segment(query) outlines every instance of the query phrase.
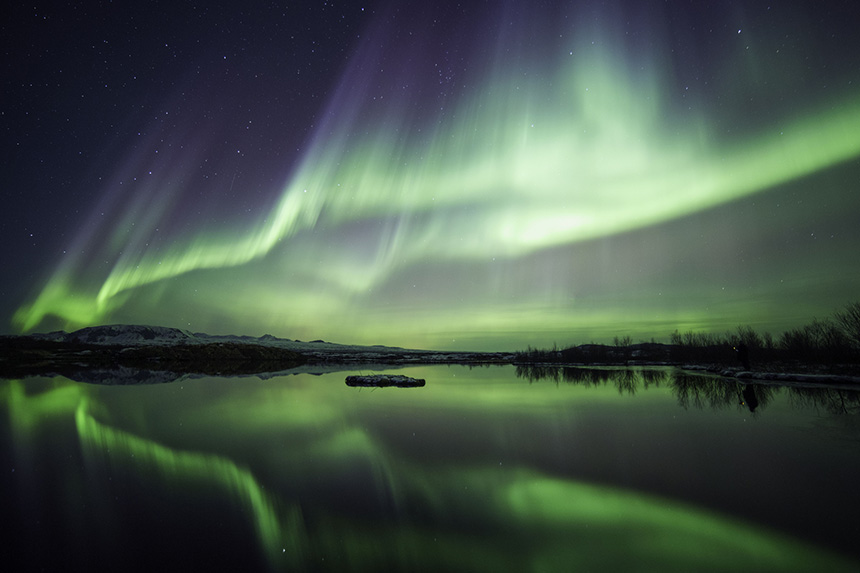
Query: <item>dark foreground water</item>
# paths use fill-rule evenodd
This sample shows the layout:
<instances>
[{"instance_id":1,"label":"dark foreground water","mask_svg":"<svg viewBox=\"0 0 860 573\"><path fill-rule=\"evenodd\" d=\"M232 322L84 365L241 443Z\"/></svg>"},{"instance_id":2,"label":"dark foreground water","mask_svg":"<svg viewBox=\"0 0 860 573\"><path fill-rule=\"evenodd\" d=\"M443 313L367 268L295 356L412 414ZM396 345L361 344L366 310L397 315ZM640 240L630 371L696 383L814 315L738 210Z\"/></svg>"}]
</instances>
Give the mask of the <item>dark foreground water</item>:
<instances>
[{"instance_id":1,"label":"dark foreground water","mask_svg":"<svg viewBox=\"0 0 860 573\"><path fill-rule=\"evenodd\" d=\"M857 571L860 563L860 403L854 390L810 390L741 385L716 378L688 376L672 369L518 370L513 367L474 368L438 366L397 370L428 381L422 388L349 388L344 373L272 378L201 379L146 386L95 386L58 378L0 382L0 461L5 570L156 570L651 571Z\"/></svg>"}]
</instances>

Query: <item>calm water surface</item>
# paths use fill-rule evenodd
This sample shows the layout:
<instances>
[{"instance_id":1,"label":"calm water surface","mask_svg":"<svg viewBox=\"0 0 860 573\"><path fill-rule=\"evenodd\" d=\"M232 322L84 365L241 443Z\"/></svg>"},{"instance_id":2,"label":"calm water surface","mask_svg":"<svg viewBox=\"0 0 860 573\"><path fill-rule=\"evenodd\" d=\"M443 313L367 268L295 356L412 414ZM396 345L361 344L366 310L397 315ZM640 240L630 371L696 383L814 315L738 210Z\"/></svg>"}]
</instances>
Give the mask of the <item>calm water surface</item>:
<instances>
[{"instance_id":1,"label":"calm water surface","mask_svg":"<svg viewBox=\"0 0 860 573\"><path fill-rule=\"evenodd\" d=\"M854 390L815 391L764 386L747 387L716 378L684 375L672 369L524 369L433 366L401 369L398 373L427 379L424 388L350 388L343 381L352 371L318 376L303 374L272 378L195 379L147 386L96 386L58 378L0 382L2 421L0 449L7 570L162 570L166 569L484 571L654 570L855 571L859 568L860 403Z\"/></svg>"}]
</instances>

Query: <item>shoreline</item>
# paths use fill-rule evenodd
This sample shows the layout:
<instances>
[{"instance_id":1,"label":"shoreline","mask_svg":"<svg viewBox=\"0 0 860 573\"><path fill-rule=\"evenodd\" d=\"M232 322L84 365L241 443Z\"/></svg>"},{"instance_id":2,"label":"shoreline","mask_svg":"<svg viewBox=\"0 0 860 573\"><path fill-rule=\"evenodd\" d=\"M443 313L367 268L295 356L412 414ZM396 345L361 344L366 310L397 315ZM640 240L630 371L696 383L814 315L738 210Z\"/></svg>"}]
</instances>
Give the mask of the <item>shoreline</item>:
<instances>
[{"instance_id":1,"label":"shoreline","mask_svg":"<svg viewBox=\"0 0 860 573\"><path fill-rule=\"evenodd\" d=\"M594 360L576 361L530 359L526 352L459 352L424 350L376 345L372 346L345 345L318 340L306 342L265 335L261 338L193 333L173 328L132 325L112 325L86 328L72 333L58 332L20 336L0 335L0 379L62 376L78 381L100 384L132 384L165 383L190 377L218 376L227 377L255 376L263 379L299 373L320 374L344 371L394 369L415 366L450 365L508 365L528 369L671 367L687 372L755 384L798 385L860 389L860 368L852 364L808 364L800 362L775 362L755 364L755 368L723 363L695 363L668 359L670 346L650 344L653 356L636 358L625 352L616 357L610 351L614 348L588 344L594 354Z\"/></svg>"}]
</instances>

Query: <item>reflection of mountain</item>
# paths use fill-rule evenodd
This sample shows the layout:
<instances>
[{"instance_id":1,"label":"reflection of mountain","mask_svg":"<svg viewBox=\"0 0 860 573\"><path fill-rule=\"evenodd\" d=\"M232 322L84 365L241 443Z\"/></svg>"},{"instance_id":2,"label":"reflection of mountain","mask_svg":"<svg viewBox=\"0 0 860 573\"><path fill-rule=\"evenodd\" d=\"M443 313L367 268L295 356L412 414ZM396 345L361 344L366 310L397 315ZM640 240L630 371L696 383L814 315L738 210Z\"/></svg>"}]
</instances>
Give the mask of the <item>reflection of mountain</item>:
<instances>
[{"instance_id":1,"label":"reflection of mountain","mask_svg":"<svg viewBox=\"0 0 860 573\"><path fill-rule=\"evenodd\" d=\"M133 368L119 366L111 369L103 368L81 369L77 371L69 371L65 373L66 377L74 381L102 385L160 384L180 381L189 375L170 371Z\"/></svg>"},{"instance_id":2,"label":"reflection of mountain","mask_svg":"<svg viewBox=\"0 0 860 573\"><path fill-rule=\"evenodd\" d=\"M747 380L691 373L680 369L607 367L597 368L517 365L516 376L534 382L545 380L585 386L601 386L614 385L620 393L634 394L641 388L645 390L668 383L680 406L686 409L690 407L720 409L739 406L752 412L764 410L777 392L784 389L798 405L820 407L833 414L860 413L860 393L855 389L764 384L751 383Z\"/></svg>"}]
</instances>

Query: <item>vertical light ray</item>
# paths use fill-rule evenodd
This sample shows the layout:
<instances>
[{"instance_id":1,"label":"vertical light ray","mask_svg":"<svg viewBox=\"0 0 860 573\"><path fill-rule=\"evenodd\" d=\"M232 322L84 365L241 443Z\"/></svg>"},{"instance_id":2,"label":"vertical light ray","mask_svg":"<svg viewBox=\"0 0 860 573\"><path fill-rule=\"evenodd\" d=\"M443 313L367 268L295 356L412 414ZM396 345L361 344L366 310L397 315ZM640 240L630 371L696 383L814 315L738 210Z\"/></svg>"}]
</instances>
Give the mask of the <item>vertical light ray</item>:
<instances>
[{"instance_id":1,"label":"vertical light ray","mask_svg":"<svg viewBox=\"0 0 860 573\"><path fill-rule=\"evenodd\" d=\"M381 48L369 42L348 67L298 165L275 200L255 222L237 220L203 225L192 219L180 232L156 233L159 223L176 218L177 201L170 189L176 178L155 179L165 188L146 188L118 218L118 228L107 230L108 240L84 261L64 265L32 301L18 308L13 321L20 330L32 330L48 317L56 315L67 328L105 321L148 285L162 283L165 294L181 288L195 271L234 269L237 275L265 257L275 269L290 268L303 274L306 287L356 297L385 286L396 275L428 262L463 262L522 258L541 251L656 225L738 199L860 157L860 98L849 96L818 109L802 109L774 124L728 139L707 115L706 108L680 113L666 95L669 72L658 65L658 58L628 53L610 33L595 33L595 46L580 40L567 58L535 64L529 51L493 63L488 73L475 73L469 85L439 113L428 113L406 98L375 99L374 64ZM245 278L254 291L260 274ZM361 250L346 242L361 237ZM288 278L266 277L274 283Z\"/></svg>"}]
</instances>

